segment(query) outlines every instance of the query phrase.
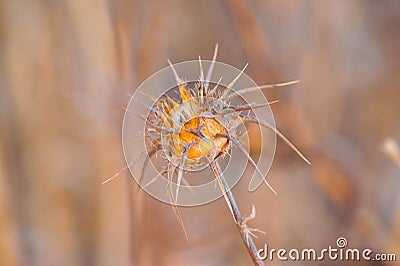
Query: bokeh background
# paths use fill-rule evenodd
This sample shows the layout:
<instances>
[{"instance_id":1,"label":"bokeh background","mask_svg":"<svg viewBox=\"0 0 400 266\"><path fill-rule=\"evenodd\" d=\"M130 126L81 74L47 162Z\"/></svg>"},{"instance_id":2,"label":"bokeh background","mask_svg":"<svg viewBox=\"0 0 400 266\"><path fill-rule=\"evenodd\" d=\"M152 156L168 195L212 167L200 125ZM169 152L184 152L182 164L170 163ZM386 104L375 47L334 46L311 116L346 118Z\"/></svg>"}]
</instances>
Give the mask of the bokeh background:
<instances>
[{"instance_id":1,"label":"bokeh background","mask_svg":"<svg viewBox=\"0 0 400 266\"><path fill-rule=\"evenodd\" d=\"M273 108L277 125L312 161L312 166L307 166L282 142L278 143L276 157L268 178L280 195L274 196L265 186L252 193L247 192L248 178L244 177L233 192L243 213L249 213L254 203L258 216L249 224L266 232L255 241L259 249L266 243L272 248L325 248L335 245L337 237L345 236L352 248L369 248L376 252L400 254L400 168L395 162L396 148L382 149L382 143L389 137L400 141L400 1L294 1L290 0L250 1L229 0L221 1L92 1L20 1L2 0L0 8L0 265L247 265L251 262L223 199L207 205L180 209L190 240L188 244L170 207L141 192L127 171L103 187L99 183L125 166L121 142L121 126L125 107L131 94L148 76L166 66L167 57L174 62L212 57L214 45L219 42L219 61L241 68L248 61L250 65L246 71L259 85L301 79L300 85L265 92L268 98L281 100ZM271 265L289 265L275 260Z\"/></svg>"}]
</instances>

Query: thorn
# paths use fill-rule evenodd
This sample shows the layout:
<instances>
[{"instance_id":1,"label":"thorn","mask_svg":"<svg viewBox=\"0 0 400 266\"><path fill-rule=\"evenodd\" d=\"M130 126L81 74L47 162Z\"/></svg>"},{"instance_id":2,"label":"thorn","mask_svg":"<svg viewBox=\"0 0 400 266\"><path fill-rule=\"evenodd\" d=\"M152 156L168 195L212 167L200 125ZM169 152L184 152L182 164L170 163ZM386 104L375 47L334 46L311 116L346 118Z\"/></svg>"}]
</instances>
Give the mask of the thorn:
<instances>
[{"instance_id":1,"label":"thorn","mask_svg":"<svg viewBox=\"0 0 400 266\"><path fill-rule=\"evenodd\" d=\"M200 55L199 56L200 73L200 82L203 83L204 81L204 75L202 63Z\"/></svg>"},{"instance_id":2,"label":"thorn","mask_svg":"<svg viewBox=\"0 0 400 266\"><path fill-rule=\"evenodd\" d=\"M292 81L281 83L265 85L253 87L241 89L236 91L236 93L232 92L229 96L228 98L233 97L237 95L251 92L265 89L269 89L278 87L282 87L292 85L300 82L300 80L295 80L293 81Z\"/></svg>"},{"instance_id":3,"label":"thorn","mask_svg":"<svg viewBox=\"0 0 400 266\"><path fill-rule=\"evenodd\" d=\"M103 181L102 183L101 181L101 185L104 185L111 181L117 177L124 171L131 166L136 163L141 159L142 159L143 154L147 153L145 152L147 151L143 151L138 157L133 160L119 171L117 173Z\"/></svg>"},{"instance_id":4,"label":"thorn","mask_svg":"<svg viewBox=\"0 0 400 266\"><path fill-rule=\"evenodd\" d=\"M241 71L235 78L227 87L231 89L232 89L232 88L239 78L243 73L247 67L248 65L248 64L247 62Z\"/></svg>"},{"instance_id":5,"label":"thorn","mask_svg":"<svg viewBox=\"0 0 400 266\"><path fill-rule=\"evenodd\" d=\"M144 174L145 169L147 165L147 164L156 153L157 155L158 148L160 147L154 146L156 147L152 147L148 152L142 167L140 176L138 182L139 187L137 192L137 196L138 195L142 187L141 185L143 176Z\"/></svg>"},{"instance_id":6,"label":"thorn","mask_svg":"<svg viewBox=\"0 0 400 266\"><path fill-rule=\"evenodd\" d=\"M227 194L227 189L224 184L222 179L223 177L221 172L219 168L217 163L214 160L210 162L210 166L212 171L213 172L219 186L230 211L232 215L235 222L236 223L238 222L236 218L234 213L232 204Z\"/></svg>"},{"instance_id":7,"label":"thorn","mask_svg":"<svg viewBox=\"0 0 400 266\"><path fill-rule=\"evenodd\" d=\"M267 181L264 175L262 174L257 165L254 161L250 155L240 143L240 142L236 140L237 139L230 137L232 138L230 138L233 142L239 149L247 158L250 163L255 169L264 182L275 195L279 195L277 193Z\"/></svg>"},{"instance_id":8,"label":"thorn","mask_svg":"<svg viewBox=\"0 0 400 266\"><path fill-rule=\"evenodd\" d=\"M260 89L268 89L278 87L282 87L291 85L296 84L300 82L300 80L295 80L293 81L285 82L281 83L266 85L259 86Z\"/></svg>"},{"instance_id":9,"label":"thorn","mask_svg":"<svg viewBox=\"0 0 400 266\"><path fill-rule=\"evenodd\" d=\"M206 82L205 87L207 91L208 87L212 74L216 60L217 55L218 51L218 43L216 43L216 44L213 57L206 77Z\"/></svg>"},{"instance_id":10,"label":"thorn","mask_svg":"<svg viewBox=\"0 0 400 266\"><path fill-rule=\"evenodd\" d=\"M258 124L263 126L271 130L272 131L282 140L300 157L309 165L311 165L311 162L297 149L295 145L291 142L277 129L271 125L264 121L260 120L253 116L241 116L243 120L250 122Z\"/></svg>"},{"instance_id":11,"label":"thorn","mask_svg":"<svg viewBox=\"0 0 400 266\"><path fill-rule=\"evenodd\" d=\"M222 78L221 76L217 83L214 87L210 92L209 94L211 95L215 93L216 90L220 84L221 80L222 82Z\"/></svg>"},{"instance_id":12,"label":"thorn","mask_svg":"<svg viewBox=\"0 0 400 266\"><path fill-rule=\"evenodd\" d=\"M178 75L175 68L169 59L167 59L167 60L169 64L172 69L173 73L177 83L177 85L179 85L185 82L178 76Z\"/></svg>"},{"instance_id":13,"label":"thorn","mask_svg":"<svg viewBox=\"0 0 400 266\"><path fill-rule=\"evenodd\" d=\"M171 202L171 205L173 209L175 215L184 233L185 237L188 243L189 241L188 236L182 219L178 209L175 203L172 195L171 186L171 180L169 180L167 193L169 198Z\"/></svg>"}]
</instances>

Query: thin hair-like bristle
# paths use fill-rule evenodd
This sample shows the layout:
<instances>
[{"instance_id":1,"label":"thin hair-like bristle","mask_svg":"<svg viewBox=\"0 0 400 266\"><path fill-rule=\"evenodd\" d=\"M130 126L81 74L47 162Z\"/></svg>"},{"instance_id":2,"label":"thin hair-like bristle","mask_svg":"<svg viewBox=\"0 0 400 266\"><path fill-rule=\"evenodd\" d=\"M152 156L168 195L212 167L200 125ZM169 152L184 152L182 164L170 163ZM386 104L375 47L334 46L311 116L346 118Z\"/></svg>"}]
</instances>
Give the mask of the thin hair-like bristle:
<instances>
[{"instance_id":1,"label":"thin hair-like bristle","mask_svg":"<svg viewBox=\"0 0 400 266\"><path fill-rule=\"evenodd\" d=\"M218 50L218 42L215 47L214 54L209 68L207 74L205 81L205 85L206 91L208 91L208 87L213 71L217 56Z\"/></svg>"},{"instance_id":2,"label":"thin hair-like bristle","mask_svg":"<svg viewBox=\"0 0 400 266\"><path fill-rule=\"evenodd\" d=\"M293 81L292 81L281 83L265 85L253 87L246 88L230 92L227 96L228 99L234 97L234 96L238 96L241 94L249 93L255 91L257 91L265 89L270 89L279 87L283 87L295 84L300 82L300 80L295 80Z\"/></svg>"},{"instance_id":3,"label":"thin hair-like bristle","mask_svg":"<svg viewBox=\"0 0 400 266\"><path fill-rule=\"evenodd\" d=\"M103 181L102 183L101 181L101 185L104 185L111 181L117 177L124 171L128 168L135 164L136 163L141 159L144 157L142 156L146 154L146 151L143 151L138 157L134 159L119 171L117 173Z\"/></svg>"},{"instance_id":4,"label":"thin hair-like bristle","mask_svg":"<svg viewBox=\"0 0 400 266\"><path fill-rule=\"evenodd\" d=\"M177 85L179 85L185 82L179 77L179 74L178 76L177 72L174 66L168 58L167 60L168 62L170 67L171 67L172 70L177 83Z\"/></svg>"},{"instance_id":5,"label":"thin hair-like bristle","mask_svg":"<svg viewBox=\"0 0 400 266\"><path fill-rule=\"evenodd\" d=\"M199 79L200 83L204 83L204 75L202 63L201 57L199 54L199 61L200 71L200 75Z\"/></svg>"},{"instance_id":6,"label":"thin hair-like bristle","mask_svg":"<svg viewBox=\"0 0 400 266\"><path fill-rule=\"evenodd\" d=\"M183 154L179 164L178 171L177 183L175 184L177 185L175 199L176 197L176 201L178 201L178 195L180 186L182 179L183 173L183 169L186 158L190 148L191 148L191 146L187 146L189 147L186 147Z\"/></svg>"},{"instance_id":7,"label":"thin hair-like bristle","mask_svg":"<svg viewBox=\"0 0 400 266\"><path fill-rule=\"evenodd\" d=\"M184 224L177 206L174 200L171 187L172 181L172 177L175 170L175 167L173 171L174 172L168 171L167 174L168 172L168 176L167 193L172 207L175 215L184 233L187 242L189 242L189 240ZM169 164L170 167L167 169L169 170L173 167Z\"/></svg>"},{"instance_id":8,"label":"thin hair-like bristle","mask_svg":"<svg viewBox=\"0 0 400 266\"><path fill-rule=\"evenodd\" d=\"M254 161L250 155L238 140L232 137L231 138L231 139L233 142L239 149L247 158L247 159L250 163L255 169L258 174L262 179L264 182L270 189L276 196L278 194L268 182L265 178L264 176L259 169L257 165Z\"/></svg>"},{"instance_id":9,"label":"thin hair-like bristle","mask_svg":"<svg viewBox=\"0 0 400 266\"><path fill-rule=\"evenodd\" d=\"M145 169L148 163L155 154L157 153L158 149L158 148L162 148L160 147L155 146L151 148L150 149L147 154L147 156L145 156L145 160L142 167L140 177L139 175L138 185L139 183L137 194L139 193L142 187L142 181Z\"/></svg>"},{"instance_id":10,"label":"thin hair-like bristle","mask_svg":"<svg viewBox=\"0 0 400 266\"><path fill-rule=\"evenodd\" d=\"M248 65L248 63L246 63L242 70L240 72L231 82L227 87L227 88L232 89L234 85L240 77L244 72Z\"/></svg>"},{"instance_id":11,"label":"thin hair-like bristle","mask_svg":"<svg viewBox=\"0 0 400 266\"><path fill-rule=\"evenodd\" d=\"M210 162L210 166L213 173L219 186L230 211L235 221L236 222L237 222L236 217L235 217L232 204L227 194L227 189L224 184L222 179L223 179L222 173L217 162L214 160Z\"/></svg>"},{"instance_id":12,"label":"thin hair-like bristle","mask_svg":"<svg viewBox=\"0 0 400 266\"><path fill-rule=\"evenodd\" d=\"M216 84L213 88L213 89L210 90L209 95L214 95L217 89L220 84L221 80L222 82L222 77L220 77L220 78Z\"/></svg>"},{"instance_id":13,"label":"thin hair-like bristle","mask_svg":"<svg viewBox=\"0 0 400 266\"><path fill-rule=\"evenodd\" d=\"M311 165L311 162L298 150L294 144L290 141L277 129L268 123L257 118L252 116L242 116L243 120L254 123L258 124L267 128L274 132L278 137L282 140L301 158L308 164Z\"/></svg>"},{"instance_id":14,"label":"thin hair-like bristle","mask_svg":"<svg viewBox=\"0 0 400 266\"><path fill-rule=\"evenodd\" d=\"M262 104L250 104L239 106L233 106L229 109L227 109L221 112L220 114L223 115L228 114L234 112L238 112L242 111L251 110L268 106L275 104L279 102L279 100L273 100L273 101Z\"/></svg>"}]
</instances>

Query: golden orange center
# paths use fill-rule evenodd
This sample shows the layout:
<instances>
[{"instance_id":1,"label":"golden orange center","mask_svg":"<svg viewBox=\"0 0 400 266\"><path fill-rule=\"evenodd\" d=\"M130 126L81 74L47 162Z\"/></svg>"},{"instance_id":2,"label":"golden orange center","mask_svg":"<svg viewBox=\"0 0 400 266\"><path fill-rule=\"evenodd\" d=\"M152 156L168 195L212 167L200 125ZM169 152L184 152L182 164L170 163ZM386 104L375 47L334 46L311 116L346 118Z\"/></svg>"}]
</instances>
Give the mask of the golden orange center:
<instances>
[{"instance_id":1,"label":"golden orange center","mask_svg":"<svg viewBox=\"0 0 400 266\"><path fill-rule=\"evenodd\" d=\"M210 156L214 150L216 156L220 155L228 145L228 138L226 130L215 118L200 117L202 116L193 118L185 123L182 127L177 137L178 142L180 147L179 149L182 153L187 148L189 148L186 155L188 159L199 159L204 156Z\"/></svg>"}]
</instances>

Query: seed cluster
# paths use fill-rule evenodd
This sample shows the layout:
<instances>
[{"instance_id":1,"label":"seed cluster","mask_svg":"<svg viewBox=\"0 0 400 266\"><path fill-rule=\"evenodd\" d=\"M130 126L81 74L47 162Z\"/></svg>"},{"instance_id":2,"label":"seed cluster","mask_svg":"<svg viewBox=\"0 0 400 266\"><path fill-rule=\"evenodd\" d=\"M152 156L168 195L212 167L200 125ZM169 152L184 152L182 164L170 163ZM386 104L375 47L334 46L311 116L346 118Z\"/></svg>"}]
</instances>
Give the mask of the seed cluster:
<instances>
[{"instance_id":1,"label":"seed cluster","mask_svg":"<svg viewBox=\"0 0 400 266\"><path fill-rule=\"evenodd\" d=\"M178 173L176 181L177 188L175 196L176 200L183 177L183 170L189 171L209 166L214 174L219 165L215 162L219 157L229 153L232 146L236 148L245 155L248 161L271 190L276 194L274 190L268 183L252 158L240 141L239 129L245 122L258 124L271 130L284 141L302 158L308 163L310 163L291 142L273 126L250 114L254 109L264 107L276 102L269 102L261 104L253 103L246 103L242 105L232 105L232 99L240 95L239 93L247 93L262 89L289 85L299 82L297 81L242 89L237 92L231 89L244 71L247 65L242 70L228 86L221 86L219 82L212 85L209 79L215 62L216 51L206 79L204 77L200 58L200 79L196 82L187 82L182 80L171 63L171 67L178 85L172 90L178 94L178 98L174 99L167 93L158 99L152 99L156 102L151 109L149 115L146 119L145 135L149 158L160 149L169 161L163 173L167 173L169 182L171 183L176 169Z\"/></svg>"},{"instance_id":2,"label":"seed cluster","mask_svg":"<svg viewBox=\"0 0 400 266\"><path fill-rule=\"evenodd\" d=\"M231 153L233 147L243 154L269 188L276 194L275 190L271 187L246 149L240 142L242 135L241 129L246 130L243 123L254 123L272 131L302 158L306 163L311 164L286 137L272 125L254 115L254 109L265 107L277 102L254 103L232 104L234 98L244 94L265 89L290 85L299 82L297 81L245 88L235 91L231 89L244 71L247 65L242 70L227 86L220 85L221 79L216 83L210 82L216 59L218 47L217 44L206 78L204 77L201 59L199 57L200 77L197 82L186 82L179 77L173 65L169 62L177 84L171 91L164 93L158 100L140 90L154 102L147 117L143 117L145 121L144 134L146 150L115 175L105 180L102 184L106 183L118 176L125 169L133 165L144 156L144 161L141 174L138 181L139 185L145 188L162 175L167 174L168 184L166 188L170 203L187 239L186 231L176 203L181 182L186 181L183 177L184 172L199 170L209 167L220 189L254 263L263 265L257 256L257 250L252 237L257 237L254 233L264 233L261 230L249 227L247 222L255 218L255 206L249 216L242 216L218 163L218 158ZM165 166L151 181L144 185L141 182L146 164L158 151L162 151L162 155L168 160ZM175 196L173 195L172 185L176 171L177 172Z\"/></svg>"},{"instance_id":3,"label":"seed cluster","mask_svg":"<svg viewBox=\"0 0 400 266\"><path fill-rule=\"evenodd\" d=\"M202 80L194 84L184 83L178 86L180 99L175 100L167 95L155 103L152 114L148 118L147 136L149 136L150 146L158 146L161 144L166 155L172 163L179 167L187 169L191 169L208 164L219 157L228 153L232 141L238 142L237 131L237 127L242 124L240 114L236 111L239 106L231 106L228 102L226 98L228 91L221 93L217 90L218 84L211 90L208 90L208 85Z\"/></svg>"}]
</instances>

